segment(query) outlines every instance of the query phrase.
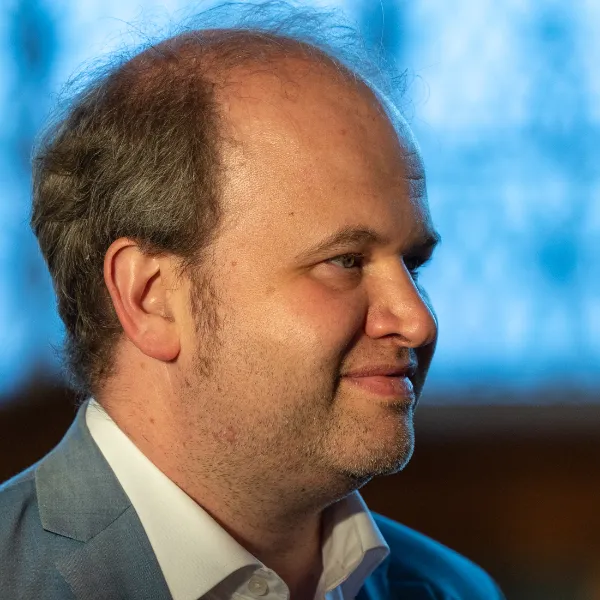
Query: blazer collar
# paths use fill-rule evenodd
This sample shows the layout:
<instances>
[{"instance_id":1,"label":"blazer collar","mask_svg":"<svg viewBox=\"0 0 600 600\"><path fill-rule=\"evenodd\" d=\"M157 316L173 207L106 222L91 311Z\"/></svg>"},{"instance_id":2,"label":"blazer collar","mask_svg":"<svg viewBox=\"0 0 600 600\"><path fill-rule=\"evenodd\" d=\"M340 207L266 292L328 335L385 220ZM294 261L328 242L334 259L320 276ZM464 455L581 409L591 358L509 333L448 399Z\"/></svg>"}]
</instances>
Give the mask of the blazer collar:
<instances>
[{"instance_id":1,"label":"blazer collar","mask_svg":"<svg viewBox=\"0 0 600 600\"><path fill-rule=\"evenodd\" d=\"M70 585L78 600L91 599L103 600L134 599L170 600L171 596L150 544L137 515L115 476L90 434L85 421L86 401L80 408L72 425L58 446L38 464L35 477L41 524L46 531L78 541L73 552L60 558L55 565Z\"/></svg>"}]
</instances>

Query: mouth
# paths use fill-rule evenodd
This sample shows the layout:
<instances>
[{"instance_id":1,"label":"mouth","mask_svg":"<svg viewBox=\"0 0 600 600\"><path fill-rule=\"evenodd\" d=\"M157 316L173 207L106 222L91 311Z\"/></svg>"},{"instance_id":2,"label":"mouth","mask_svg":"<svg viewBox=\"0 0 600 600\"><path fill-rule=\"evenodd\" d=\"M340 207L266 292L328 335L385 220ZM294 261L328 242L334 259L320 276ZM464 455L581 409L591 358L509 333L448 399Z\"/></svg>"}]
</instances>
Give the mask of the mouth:
<instances>
[{"instance_id":1,"label":"mouth","mask_svg":"<svg viewBox=\"0 0 600 600\"><path fill-rule=\"evenodd\" d=\"M408 402L414 404L416 398L413 384L410 378L405 375L385 375L351 376L347 375L342 378L350 384L375 395Z\"/></svg>"}]
</instances>

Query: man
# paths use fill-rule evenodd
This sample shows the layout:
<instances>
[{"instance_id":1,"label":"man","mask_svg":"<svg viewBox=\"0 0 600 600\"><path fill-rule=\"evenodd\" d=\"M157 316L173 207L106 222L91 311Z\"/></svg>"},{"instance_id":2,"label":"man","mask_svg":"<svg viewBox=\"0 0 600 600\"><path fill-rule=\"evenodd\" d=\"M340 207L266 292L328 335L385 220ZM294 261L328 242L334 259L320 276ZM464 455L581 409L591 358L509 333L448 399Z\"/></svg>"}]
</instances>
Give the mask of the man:
<instances>
[{"instance_id":1,"label":"man","mask_svg":"<svg viewBox=\"0 0 600 600\"><path fill-rule=\"evenodd\" d=\"M66 329L70 364L79 385L88 397L61 444L43 460L4 485L0 494L0 553L2 598L195 599L257 598L274 599L499 599L498 587L479 568L434 541L367 510L357 490L373 477L402 470L413 450L413 414L435 347L437 324L425 293L418 283L418 269L430 258L437 239L427 205L422 161L408 126L393 105L357 72L316 46L265 28L196 30L161 42L109 71L84 90L41 145L35 163L32 225L49 266Z\"/></svg>"}]
</instances>

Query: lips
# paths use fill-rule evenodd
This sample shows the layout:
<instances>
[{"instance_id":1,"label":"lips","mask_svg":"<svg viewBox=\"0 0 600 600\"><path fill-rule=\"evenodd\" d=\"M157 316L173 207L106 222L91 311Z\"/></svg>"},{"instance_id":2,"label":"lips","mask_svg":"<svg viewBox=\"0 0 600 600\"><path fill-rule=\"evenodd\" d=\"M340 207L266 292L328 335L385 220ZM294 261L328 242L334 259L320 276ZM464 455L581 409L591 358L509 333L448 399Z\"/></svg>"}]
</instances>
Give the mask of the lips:
<instances>
[{"instance_id":1,"label":"lips","mask_svg":"<svg viewBox=\"0 0 600 600\"><path fill-rule=\"evenodd\" d=\"M343 378L352 385L376 395L414 401L415 395L412 379L416 372L416 362L411 361L399 364L389 363L383 363L363 366L344 373Z\"/></svg>"},{"instance_id":2,"label":"lips","mask_svg":"<svg viewBox=\"0 0 600 600\"><path fill-rule=\"evenodd\" d=\"M402 375L371 375L361 376L345 375L344 379L352 385L364 390L380 396L392 397L405 399L410 401L414 401L415 395L412 382L409 377Z\"/></svg>"},{"instance_id":3,"label":"lips","mask_svg":"<svg viewBox=\"0 0 600 600\"><path fill-rule=\"evenodd\" d=\"M417 366L415 362L406 362L408 363L396 364L387 364L369 365L348 371L343 375L347 377L369 377L378 376L401 377L405 377L412 378L416 371Z\"/></svg>"}]
</instances>

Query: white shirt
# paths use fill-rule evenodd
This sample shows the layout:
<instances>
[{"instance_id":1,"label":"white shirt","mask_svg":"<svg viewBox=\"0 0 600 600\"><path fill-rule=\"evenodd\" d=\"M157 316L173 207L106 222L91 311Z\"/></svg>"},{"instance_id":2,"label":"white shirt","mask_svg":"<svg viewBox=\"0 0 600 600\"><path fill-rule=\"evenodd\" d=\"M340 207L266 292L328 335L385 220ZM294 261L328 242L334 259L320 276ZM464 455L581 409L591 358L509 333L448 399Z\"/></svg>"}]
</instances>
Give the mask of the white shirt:
<instances>
[{"instance_id":1,"label":"white shirt","mask_svg":"<svg viewBox=\"0 0 600 600\"><path fill-rule=\"evenodd\" d=\"M124 433L98 403L91 399L86 409L86 422L91 434L130 500L147 535L174 600L228 600L232 598L252 600L286 600L290 598L287 584L237 542L205 511L151 462ZM389 548L357 491L326 509L327 525L322 551L323 571L314 600L352 600L358 592L364 581L389 554Z\"/></svg>"}]
</instances>

